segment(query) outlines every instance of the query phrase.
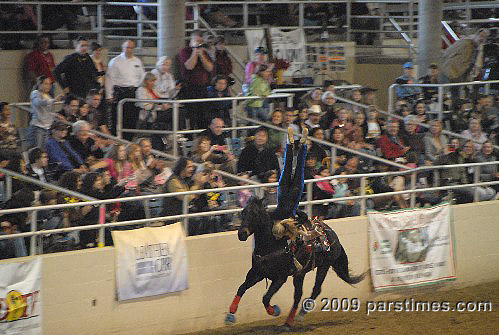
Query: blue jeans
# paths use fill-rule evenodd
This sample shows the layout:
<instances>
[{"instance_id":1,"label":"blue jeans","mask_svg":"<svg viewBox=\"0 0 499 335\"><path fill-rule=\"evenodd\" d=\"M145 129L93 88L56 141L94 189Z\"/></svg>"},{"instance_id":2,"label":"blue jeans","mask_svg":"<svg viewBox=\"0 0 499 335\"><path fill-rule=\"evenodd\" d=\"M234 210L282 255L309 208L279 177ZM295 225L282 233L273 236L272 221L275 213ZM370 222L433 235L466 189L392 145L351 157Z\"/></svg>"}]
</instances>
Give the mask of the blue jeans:
<instances>
[{"instance_id":1,"label":"blue jeans","mask_svg":"<svg viewBox=\"0 0 499 335\"><path fill-rule=\"evenodd\" d=\"M30 147L37 147L45 149L46 143L47 145L48 138L50 134L50 130L39 127L38 126L30 125L29 128L29 135Z\"/></svg>"}]
</instances>

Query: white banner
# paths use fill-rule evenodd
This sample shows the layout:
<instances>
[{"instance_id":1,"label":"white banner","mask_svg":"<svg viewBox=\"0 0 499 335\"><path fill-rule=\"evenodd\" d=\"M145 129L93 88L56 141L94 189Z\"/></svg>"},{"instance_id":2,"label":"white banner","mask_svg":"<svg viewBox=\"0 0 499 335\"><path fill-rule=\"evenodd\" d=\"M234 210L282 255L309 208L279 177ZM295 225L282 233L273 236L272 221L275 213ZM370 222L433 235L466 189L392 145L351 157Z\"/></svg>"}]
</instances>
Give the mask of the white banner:
<instances>
[{"instance_id":1,"label":"white banner","mask_svg":"<svg viewBox=\"0 0 499 335\"><path fill-rule=\"evenodd\" d=\"M151 296L188 289L187 256L184 231L181 223L160 227L149 227L125 231L113 231L112 235L116 252L116 271L118 300L123 300Z\"/></svg>"},{"instance_id":2,"label":"white banner","mask_svg":"<svg viewBox=\"0 0 499 335\"><path fill-rule=\"evenodd\" d=\"M453 246L450 225L450 204L443 204L430 208L411 209L385 213L373 211L368 212L370 243L371 277L376 291L400 287L410 287L435 283L439 281L456 279L453 255Z\"/></svg>"},{"instance_id":3,"label":"white banner","mask_svg":"<svg viewBox=\"0 0 499 335\"><path fill-rule=\"evenodd\" d=\"M284 31L278 28L271 28L270 31L273 54L274 58L286 60L286 61L290 62L290 66L284 73L285 76L292 76L297 71L303 69L306 60L305 47L305 37L303 29L299 28L289 31ZM245 33L250 56L250 60L254 58L254 51L256 47L261 46L266 47L263 29L246 30Z\"/></svg>"},{"instance_id":4,"label":"white banner","mask_svg":"<svg viewBox=\"0 0 499 335\"><path fill-rule=\"evenodd\" d=\"M41 270L41 256L34 259L22 262L0 264L0 334L11 335L11 334L22 335L38 335L42 333L41 322L41 290L40 286Z\"/></svg>"}]
</instances>

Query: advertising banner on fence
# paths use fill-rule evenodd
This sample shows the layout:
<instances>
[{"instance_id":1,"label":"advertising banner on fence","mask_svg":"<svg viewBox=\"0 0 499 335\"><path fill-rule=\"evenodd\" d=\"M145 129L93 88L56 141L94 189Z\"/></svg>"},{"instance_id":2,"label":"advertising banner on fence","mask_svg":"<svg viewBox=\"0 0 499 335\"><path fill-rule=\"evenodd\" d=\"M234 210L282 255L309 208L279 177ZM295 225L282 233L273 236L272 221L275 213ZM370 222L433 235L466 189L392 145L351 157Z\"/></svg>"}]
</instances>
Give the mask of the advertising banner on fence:
<instances>
[{"instance_id":1,"label":"advertising banner on fence","mask_svg":"<svg viewBox=\"0 0 499 335\"><path fill-rule=\"evenodd\" d=\"M29 261L0 264L0 334L10 335L12 334L21 335L38 335L42 333L41 323L41 291L40 287L41 273L41 257L37 257Z\"/></svg>"},{"instance_id":2,"label":"advertising banner on fence","mask_svg":"<svg viewBox=\"0 0 499 335\"><path fill-rule=\"evenodd\" d=\"M116 272L118 300L125 300L156 295L184 290L188 288L187 255L184 230L181 223L159 227L152 227L123 231L113 231L112 235L116 252Z\"/></svg>"},{"instance_id":3,"label":"advertising banner on fence","mask_svg":"<svg viewBox=\"0 0 499 335\"><path fill-rule=\"evenodd\" d=\"M430 208L411 209L385 213L373 211L368 212L370 243L370 251L371 273L374 288L377 291L400 287L410 287L434 283L445 280L456 279L453 255L453 247L450 223L450 204L443 204Z\"/></svg>"}]
</instances>

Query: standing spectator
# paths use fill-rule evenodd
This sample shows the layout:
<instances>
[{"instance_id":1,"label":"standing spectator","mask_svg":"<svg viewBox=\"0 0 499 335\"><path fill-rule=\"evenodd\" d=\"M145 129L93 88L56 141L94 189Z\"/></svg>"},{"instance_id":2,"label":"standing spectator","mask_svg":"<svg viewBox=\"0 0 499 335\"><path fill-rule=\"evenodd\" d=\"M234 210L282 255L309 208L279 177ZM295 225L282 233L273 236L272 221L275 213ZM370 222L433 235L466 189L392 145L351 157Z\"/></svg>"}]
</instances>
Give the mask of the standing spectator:
<instances>
[{"instance_id":1,"label":"standing spectator","mask_svg":"<svg viewBox=\"0 0 499 335\"><path fill-rule=\"evenodd\" d=\"M217 36L214 41L216 49L215 60L215 75L223 75L229 77L232 73L232 62L225 47L225 38L222 36Z\"/></svg>"},{"instance_id":2,"label":"standing spectator","mask_svg":"<svg viewBox=\"0 0 499 335\"><path fill-rule=\"evenodd\" d=\"M203 42L202 34L199 30L195 30L191 33L189 46L182 49L179 54L180 68L184 83L184 88L185 98L190 99L206 98L206 89L210 82L212 73L214 69L214 65L208 54ZM191 122L191 127L194 129L202 127L203 117L203 104L191 104L188 105L189 118Z\"/></svg>"},{"instance_id":3,"label":"standing spectator","mask_svg":"<svg viewBox=\"0 0 499 335\"><path fill-rule=\"evenodd\" d=\"M205 122L207 123L211 121L214 117L223 119L226 124L230 124L231 120L230 114L230 110L232 106L232 101L219 101L215 102L211 102L209 105L209 109L210 111L205 114ZM228 79L223 75L216 75L212 81L212 85L207 88L207 98L217 98L230 97L228 86Z\"/></svg>"},{"instance_id":4,"label":"standing spectator","mask_svg":"<svg viewBox=\"0 0 499 335\"><path fill-rule=\"evenodd\" d=\"M419 77L419 82L423 84L439 84L440 71L437 64L433 63L428 67L428 74L420 78ZM423 87L423 96L427 103L431 103L433 101L438 101L438 87Z\"/></svg>"},{"instance_id":5,"label":"standing spectator","mask_svg":"<svg viewBox=\"0 0 499 335\"><path fill-rule=\"evenodd\" d=\"M90 56L93 61L95 66L97 70L97 81L99 84L101 89L104 89L105 85L105 74L106 68L104 63L101 58L103 49L101 45L100 44L96 42L92 42L90 45L90 49L91 53Z\"/></svg>"},{"instance_id":6,"label":"standing spectator","mask_svg":"<svg viewBox=\"0 0 499 335\"><path fill-rule=\"evenodd\" d=\"M50 131L50 128L55 118L54 112L52 110L53 104L57 101L62 100L64 94L60 94L54 98L50 97L50 92L52 85L51 79L43 74L42 76L38 77L35 87L30 96L31 104L31 113L30 130L31 147L36 147L45 148Z\"/></svg>"},{"instance_id":7,"label":"standing spectator","mask_svg":"<svg viewBox=\"0 0 499 335\"><path fill-rule=\"evenodd\" d=\"M417 82L414 76L414 71L412 62L406 62L403 66L403 75L399 77L395 80L395 83L400 85L405 84L416 84ZM418 87L408 87L398 86L396 92L397 90L397 99L405 99L410 102L415 101L418 97L420 90Z\"/></svg>"},{"instance_id":8,"label":"standing spectator","mask_svg":"<svg viewBox=\"0 0 499 335\"><path fill-rule=\"evenodd\" d=\"M479 68L482 61L479 57L479 49L486 41L489 35L489 31L486 29L480 29L476 34L471 37L465 38L457 41L448 48L447 48L442 56L442 64L441 83L449 83L466 82L474 79L480 70ZM454 86L450 88L453 109L456 109L459 97L460 87L458 86Z\"/></svg>"},{"instance_id":9,"label":"standing spectator","mask_svg":"<svg viewBox=\"0 0 499 335\"><path fill-rule=\"evenodd\" d=\"M4 102L0 102L0 162L4 159L8 160L13 157L20 155L20 150L18 145L18 141L17 130L11 122L10 118L11 114L9 105Z\"/></svg>"},{"instance_id":10,"label":"standing spectator","mask_svg":"<svg viewBox=\"0 0 499 335\"><path fill-rule=\"evenodd\" d=\"M169 109L170 105L166 103L137 102L136 105L139 109L137 124L133 128L142 129L157 129L158 113L164 113ZM152 72L146 72L143 80L136 92L136 98L142 100L159 100L160 98L159 93L155 89L157 78Z\"/></svg>"},{"instance_id":11,"label":"standing spectator","mask_svg":"<svg viewBox=\"0 0 499 335\"><path fill-rule=\"evenodd\" d=\"M65 171L73 171L79 173L84 173L88 171L81 157L71 146L65 139L67 135L67 126L61 123L56 123L52 128L52 136L48 139L46 147L50 163L55 163L59 164L58 175Z\"/></svg>"},{"instance_id":12,"label":"standing spectator","mask_svg":"<svg viewBox=\"0 0 499 335\"><path fill-rule=\"evenodd\" d=\"M406 146L399 134L399 124L397 120L392 120L388 123L386 133L380 137L378 141L378 145L384 158L392 160L396 158L403 157L410 149L410 147Z\"/></svg>"},{"instance_id":13,"label":"standing spectator","mask_svg":"<svg viewBox=\"0 0 499 335\"><path fill-rule=\"evenodd\" d=\"M67 56L55 67L54 72L55 77L59 85L63 88L66 93L70 93L79 97L84 99L91 88L99 88L99 84L97 81L98 73L93 61L88 54L89 41L83 37L79 37L76 41L76 52Z\"/></svg>"},{"instance_id":14,"label":"standing spectator","mask_svg":"<svg viewBox=\"0 0 499 335\"><path fill-rule=\"evenodd\" d=\"M249 100L246 104L247 109L248 117L252 118L256 118L262 121L266 121L268 118L268 105L265 100L266 97L271 94L271 88L269 83L269 79L272 75L272 72L269 66L265 64L260 64L256 69L256 73L254 74L249 87L249 96L258 96L262 99Z\"/></svg>"},{"instance_id":15,"label":"standing spectator","mask_svg":"<svg viewBox=\"0 0 499 335\"><path fill-rule=\"evenodd\" d=\"M448 153L448 141L446 136L441 133L442 129L441 121L437 120L431 121L430 132L424 137L425 151L425 155L426 165L432 165L438 158L440 156Z\"/></svg>"},{"instance_id":16,"label":"standing spectator","mask_svg":"<svg viewBox=\"0 0 499 335\"><path fill-rule=\"evenodd\" d=\"M177 84L173 75L170 71L171 67L171 61L169 57L164 56L159 58L156 64L156 68L150 72L155 75L157 80L155 88L161 98L166 99L174 99L178 94L182 86L181 82Z\"/></svg>"},{"instance_id":17,"label":"standing spectator","mask_svg":"<svg viewBox=\"0 0 499 335\"><path fill-rule=\"evenodd\" d=\"M50 39L48 35L40 35L37 39L34 45L33 51L26 55L24 62L24 68L27 78L27 83L26 87L30 90L36 82L37 78L43 75L51 80L50 94L53 96L55 92L55 78L54 73L55 65L54 58L51 52L48 50L50 45Z\"/></svg>"},{"instance_id":18,"label":"standing spectator","mask_svg":"<svg viewBox=\"0 0 499 335\"><path fill-rule=\"evenodd\" d=\"M108 69L106 73L106 80L105 84L106 98L110 103L114 103L112 114L112 119L113 133L116 133L117 121L117 113L116 109L119 101L126 98L136 98L136 91L143 79L145 74L144 68L140 59L134 56L135 42L131 40L127 40L122 45L122 53L111 60L108 65ZM133 103L125 103L123 106L123 128L135 128L138 116ZM132 139L132 134L126 134L125 138Z\"/></svg>"},{"instance_id":19,"label":"standing spectator","mask_svg":"<svg viewBox=\"0 0 499 335\"><path fill-rule=\"evenodd\" d=\"M482 131L481 127L480 120L476 118L471 118L469 121L469 125L468 129L464 130L461 134L467 138L474 141L474 148L476 152L480 152L482 145L486 140L487 142L487 135L486 133Z\"/></svg>"},{"instance_id":20,"label":"standing spectator","mask_svg":"<svg viewBox=\"0 0 499 335\"><path fill-rule=\"evenodd\" d=\"M263 127L259 127L255 133L255 138L254 142L250 142L242 151L237 164L237 172L250 171L252 176L263 176L264 173L270 170L280 171L277 157L273 151L268 146L268 133L267 129Z\"/></svg>"},{"instance_id":21,"label":"standing spectator","mask_svg":"<svg viewBox=\"0 0 499 335\"><path fill-rule=\"evenodd\" d=\"M267 60L267 51L262 47L257 47L254 52L255 57L253 61L248 62L245 68L245 83L248 87L251 83L253 75L256 73L257 67L263 64L266 64Z\"/></svg>"}]
</instances>

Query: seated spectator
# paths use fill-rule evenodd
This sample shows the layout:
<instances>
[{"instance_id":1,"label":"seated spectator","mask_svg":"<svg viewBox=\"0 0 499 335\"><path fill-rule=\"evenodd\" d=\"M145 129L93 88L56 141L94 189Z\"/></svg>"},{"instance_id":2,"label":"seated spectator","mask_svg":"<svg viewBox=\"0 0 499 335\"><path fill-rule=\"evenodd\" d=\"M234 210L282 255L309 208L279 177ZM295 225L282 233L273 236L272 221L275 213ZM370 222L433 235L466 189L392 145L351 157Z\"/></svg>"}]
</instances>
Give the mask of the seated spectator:
<instances>
[{"instance_id":1,"label":"seated spectator","mask_svg":"<svg viewBox=\"0 0 499 335\"><path fill-rule=\"evenodd\" d=\"M11 258L24 257L28 255L26 248L25 242L23 238L15 238L13 239L6 239L0 240L0 259L7 259ZM19 233L15 225L10 222L2 217L0 217L0 235L9 235Z\"/></svg>"},{"instance_id":2,"label":"seated spectator","mask_svg":"<svg viewBox=\"0 0 499 335\"><path fill-rule=\"evenodd\" d=\"M377 109L373 106L370 106L367 112L367 129L366 140L370 143L376 143L381 135L381 128L378 119L378 113Z\"/></svg>"},{"instance_id":3,"label":"seated spectator","mask_svg":"<svg viewBox=\"0 0 499 335\"><path fill-rule=\"evenodd\" d=\"M39 180L43 182L51 182L52 179L47 170L48 166L48 156L47 152L43 149L36 147L29 150L28 155L29 163L27 169L27 174L31 177Z\"/></svg>"},{"instance_id":4,"label":"seated spectator","mask_svg":"<svg viewBox=\"0 0 499 335\"><path fill-rule=\"evenodd\" d=\"M283 148L285 147L286 139L286 133L275 129L270 128L268 129L269 137L268 142L271 149L275 152L283 152ZM279 109L275 109L272 113L271 120L271 124L282 129L283 125L283 112Z\"/></svg>"},{"instance_id":5,"label":"seated spectator","mask_svg":"<svg viewBox=\"0 0 499 335\"><path fill-rule=\"evenodd\" d=\"M325 181L320 181L313 184L313 194L312 199L315 200L329 199L332 198L335 192L332 183L333 180L327 180ZM322 218L328 218L328 215L333 204L324 203L322 204L317 204L312 206L313 216L318 216ZM323 167L312 177L316 179L330 176L329 168Z\"/></svg>"},{"instance_id":6,"label":"seated spectator","mask_svg":"<svg viewBox=\"0 0 499 335\"><path fill-rule=\"evenodd\" d=\"M197 142L197 146L194 153L193 157L193 161L197 163L205 163L209 162L213 164L215 168L232 173L236 173L236 165L237 163L235 157L228 150L226 146L221 148L217 145L211 145L211 140L207 137L198 137Z\"/></svg>"},{"instance_id":7,"label":"seated spectator","mask_svg":"<svg viewBox=\"0 0 499 335\"><path fill-rule=\"evenodd\" d=\"M83 160L80 156L71 146L69 142L65 140L67 133L67 126L61 123L56 123L52 128L52 135L49 137L46 148L49 159L49 163L59 163L56 175L58 176L65 171L74 171L78 173L86 173L88 170L84 164Z\"/></svg>"},{"instance_id":8,"label":"seated spectator","mask_svg":"<svg viewBox=\"0 0 499 335\"><path fill-rule=\"evenodd\" d=\"M264 197L267 205L276 205L277 203L277 187L273 186L274 187L263 187ZM277 175L277 171L273 170L268 170L264 175L262 179L263 184L264 183L276 183L278 180L279 176Z\"/></svg>"},{"instance_id":9,"label":"seated spectator","mask_svg":"<svg viewBox=\"0 0 499 335\"><path fill-rule=\"evenodd\" d=\"M49 94L52 84L51 78L45 76L41 76L37 78L34 90L30 93L31 107L31 118L29 132L30 130L31 146L35 147L45 148L50 132L50 128L55 119L54 111L52 110L53 104L57 101L61 101L65 94L60 94L53 98Z\"/></svg>"},{"instance_id":10,"label":"seated spectator","mask_svg":"<svg viewBox=\"0 0 499 335\"><path fill-rule=\"evenodd\" d=\"M195 167L192 161L184 157L180 157L177 161L173 169L173 173L166 184L165 190L169 193L183 192L191 190L200 190L208 180L209 176L206 172L200 172L194 175ZM162 216L169 216L182 214L184 197L189 204L193 200L198 198L200 194L193 194L191 195L181 195L173 197L168 197L164 198Z\"/></svg>"},{"instance_id":11,"label":"seated spectator","mask_svg":"<svg viewBox=\"0 0 499 335\"><path fill-rule=\"evenodd\" d=\"M402 138L399 133L399 123L395 120L390 120L387 126L386 133L381 136L378 141L378 146L381 150L382 156L387 159L393 160L400 157L403 157L411 148L405 145Z\"/></svg>"},{"instance_id":12,"label":"seated spectator","mask_svg":"<svg viewBox=\"0 0 499 335\"><path fill-rule=\"evenodd\" d=\"M304 128L307 127L306 122L308 119L308 107L305 105L300 105L299 108L298 112L298 116L292 124L290 124L290 127L293 128L294 138L295 140L299 140L299 138L298 134L302 133Z\"/></svg>"},{"instance_id":13,"label":"seated spectator","mask_svg":"<svg viewBox=\"0 0 499 335\"><path fill-rule=\"evenodd\" d=\"M361 101L362 97L360 88L354 88L350 93L350 99L355 102L359 104L363 102ZM358 113L363 112L363 108L354 104L352 104L348 106L348 107L351 113Z\"/></svg>"},{"instance_id":14,"label":"seated spectator","mask_svg":"<svg viewBox=\"0 0 499 335\"><path fill-rule=\"evenodd\" d=\"M25 160L23 159L21 155L16 155L18 156L13 156L9 159L8 163L5 167L5 169L15 172L22 175L28 175L28 173ZM20 190L27 188L28 183L17 178L12 178L12 184L11 188L13 194L14 193Z\"/></svg>"},{"instance_id":15,"label":"seated spectator","mask_svg":"<svg viewBox=\"0 0 499 335\"><path fill-rule=\"evenodd\" d=\"M333 128L337 127L341 127L343 131L345 138L349 139L354 129L351 114L351 112L345 108L342 108L338 111L337 112L338 118L333 120L332 127Z\"/></svg>"},{"instance_id":16,"label":"seated spectator","mask_svg":"<svg viewBox=\"0 0 499 335\"><path fill-rule=\"evenodd\" d=\"M329 129L331 125L333 120L337 118L336 109L337 111L337 106L335 106L336 100L333 93L329 91L325 91L321 98L322 104L321 111L325 114L321 118L320 124L322 129Z\"/></svg>"},{"instance_id":17,"label":"seated spectator","mask_svg":"<svg viewBox=\"0 0 499 335\"><path fill-rule=\"evenodd\" d=\"M469 125L468 129L465 130L460 134L471 140L473 140L474 144L474 148L476 152L480 152L483 143L488 139L486 133L482 131L480 120L476 118L471 118L469 121Z\"/></svg>"},{"instance_id":18,"label":"seated spectator","mask_svg":"<svg viewBox=\"0 0 499 335\"><path fill-rule=\"evenodd\" d=\"M268 146L268 133L267 129L263 127L259 127L255 133L255 140L248 143L242 151L237 164L237 168L238 172L249 171L252 176L263 176L264 173L270 170L275 170L280 172L278 160L276 155Z\"/></svg>"},{"instance_id":19,"label":"seated spectator","mask_svg":"<svg viewBox=\"0 0 499 335\"><path fill-rule=\"evenodd\" d=\"M361 95L362 93L362 98L361 102L366 105L377 105L377 103L376 93L374 93L378 90L370 87L364 87L360 89Z\"/></svg>"},{"instance_id":20,"label":"seated spectator","mask_svg":"<svg viewBox=\"0 0 499 335\"><path fill-rule=\"evenodd\" d=\"M181 82L177 84L173 75L170 71L172 62L170 58L164 56L159 58L156 64L156 68L150 71L156 78L156 84L155 88L161 98L166 99L174 99L178 94L182 86Z\"/></svg>"},{"instance_id":21,"label":"seated spectator","mask_svg":"<svg viewBox=\"0 0 499 335\"><path fill-rule=\"evenodd\" d=\"M364 152L370 155L376 156L376 153L374 145L370 144L365 141L364 134L362 128L358 127L352 132L352 134L351 139L348 144L348 148L359 151Z\"/></svg>"},{"instance_id":22,"label":"seated spectator","mask_svg":"<svg viewBox=\"0 0 499 335\"><path fill-rule=\"evenodd\" d=\"M425 134L431 134L429 133L416 133L417 125L417 119L415 115L410 115L405 122L404 131L401 135L404 143L411 148L410 152L414 152L416 155L416 161L418 165L423 165L425 158L425 145L424 140Z\"/></svg>"},{"instance_id":23,"label":"seated spectator","mask_svg":"<svg viewBox=\"0 0 499 335\"><path fill-rule=\"evenodd\" d=\"M249 87L249 96L258 96L262 98L262 99L247 100L246 104L246 110L249 118L256 118L262 121L266 121L268 118L268 108L267 103L265 100L266 97L271 94L271 88L269 82L272 75L271 68L265 64L261 64L256 68L256 72L252 77Z\"/></svg>"},{"instance_id":24,"label":"seated spectator","mask_svg":"<svg viewBox=\"0 0 499 335\"><path fill-rule=\"evenodd\" d=\"M426 123L429 121L427 116L426 113L426 106L423 100L418 100L415 105L414 108L415 115L419 123ZM417 132L419 133L428 131L426 127L418 127Z\"/></svg>"},{"instance_id":25,"label":"seated spectator","mask_svg":"<svg viewBox=\"0 0 499 335\"><path fill-rule=\"evenodd\" d=\"M208 123L214 118L218 118L223 119L226 124L230 124L231 118L230 111L232 107L232 101L216 101L208 104L209 112L205 113L206 121ZM228 79L223 75L216 75L212 80L212 85L207 88L207 98L222 98L231 96L229 92L228 85Z\"/></svg>"},{"instance_id":26,"label":"seated spectator","mask_svg":"<svg viewBox=\"0 0 499 335\"><path fill-rule=\"evenodd\" d=\"M330 141L334 144L341 146L346 147L348 146L348 142L345 137L344 133L343 128L338 126L334 128L332 132ZM336 149L335 169L345 165L346 161L350 158L350 154L340 149Z\"/></svg>"},{"instance_id":27,"label":"seated spectator","mask_svg":"<svg viewBox=\"0 0 499 335\"><path fill-rule=\"evenodd\" d=\"M499 180L499 169L497 164L486 165L480 166L480 180L484 182L495 181ZM495 151L493 145L490 141L486 141L482 146L482 150L480 154L477 158L478 162L493 162L498 160L498 155ZM499 190L499 185L491 185L490 187L494 189L497 193Z\"/></svg>"},{"instance_id":28,"label":"seated spectator","mask_svg":"<svg viewBox=\"0 0 499 335\"><path fill-rule=\"evenodd\" d=\"M314 141L311 141L311 143L308 148L308 153L310 154L314 154L318 161L318 162L322 164L323 160L328 157L328 153L329 149L328 147L322 144L318 143ZM324 140L324 130L321 128L315 128L311 130L310 135L312 137L320 140Z\"/></svg>"},{"instance_id":29,"label":"seated spectator","mask_svg":"<svg viewBox=\"0 0 499 335\"><path fill-rule=\"evenodd\" d=\"M91 121L91 116L89 113L89 105L86 101L82 101L81 100L80 105L77 115L77 120L80 121L85 121L90 123Z\"/></svg>"},{"instance_id":30,"label":"seated spectator","mask_svg":"<svg viewBox=\"0 0 499 335\"><path fill-rule=\"evenodd\" d=\"M322 166L321 162L319 162L316 155L312 152L313 153L307 153L306 159L305 161L304 176L305 180L310 179L312 179L315 175L319 174L320 170ZM304 192L306 192L306 188L304 188Z\"/></svg>"},{"instance_id":31,"label":"seated spectator","mask_svg":"<svg viewBox=\"0 0 499 335\"><path fill-rule=\"evenodd\" d=\"M313 106L322 106L322 97L323 93L321 88L317 88L310 91L301 97L301 100L302 104L306 105L309 109Z\"/></svg>"},{"instance_id":32,"label":"seated spectator","mask_svg":"<svg viewBox=\"0 0 499 335\"><path fill-rule=\"evenodd\" d=\"M410 103L418 99L420 92L420 88L416 87L409 87L399 86L396 90L398 99L406 99ZM414 71L412 62L405 62L403 68L404 74L396 79L395 83L400 85L405 84L417 84L416 80L413 75Z\"/></svg>"},{"instance_id":33,"label":"seated spectator","mask_svg":"<svg viewBox=\"0 0 499 335\"><path fill-rule=\"evenodd\" d=\"M198 138L204 137L208 137L211 141L211 145L224 146L226 145L226 139L230 137L229 133L223 130L225 126L224 121L219 118L212 118L209 128L206 129L200 133L199 132Z\"/></svg>"},{"instance_id":34,"label":"seated spectator","mask_svg":"<svg viewBox=\"0 0 499 335\"><path fill-rule=\"evenodd\" d=\"M95 141L91 133L90 132L91 128L89 123L81 120L74 123L72 127L72 135L68 137L67 141L68 141L71 147L88 166L92 165L105 156L98 141Z\"/></svg>"},{"instance_id":35,"label":"seated spectator","mask_svg":"<svg viewBox=\"0 0 499 335\"><path fill-rule=\"evenodd\" d=\"M476 162L474 151L474 145L472 141L468 140L457 150L446 155L441 156L436 160L435 165L451 165L471 163ZM479 201L490 200L495 197L495 192L491 187L470 186L472 187L457 188L452 190L452 192L456 197L457 203L473 202L475 190L478 190ZM443 186L450 185L459 185L471 183L473 179L472 175L468 175L467 168L465 167L455 167L440 170L440 181Z\"/></svg>"},{"instance_id":36,"label":"seated spectator","mask_svg":"<svg viewBox=\"0 0 499 335\"><path fill-rule=\"evenodd\" d=\"M102 103L102 94L97 90L93 89L88 92L86 99L86 102L89 107L89 117L92 128L99 131L110 135L109 126L111 116L109 114L106 108L105 104Z\"/></svg>"},{"instance_id":37,"label":"seated spectator","mask_svg":"<svg viewBox=\"0 0 499 335\"><path fill-rule=\"evenodd\" d=\"M309 110L308 114L308 118L305 122L305 123L309 128L311 130L315 128L320 128L320 122L322 114L321 110L319 105L313 105Z\"/></svg>"},{"instance_id":38,"label":"seated spectator","mask_svg":"<svg viewBox=\"0 0 499 335\"><path fill-rule=\"evenodd\" d=\"M438 158L440 156L448 153L448 141L446 136L441 133L442 129L441 122L438 120L432 120L430 124L430 132L426 134L424 138L425 152L425 157L426 165L432 165Z\"/></svg>"},{"instance_id":39,"label":"seated spectator","mask_svg":"<svg viewBox=\"0 0 499 335\"><path fill-rule=\"evenodd\" d=\"M138 142L141 148L141 152L144 163L147 167L157 173L161 173L167 167L166 162L155 157L152 152L152 144L149 138L144 137L139 139Z\"/></svg>"},{"instance_id":40,"label":"seated spectator","mask_svg":"<svg viewBox=\"0 0 499 335\"><path fill-rule=\"evenodd\" d=\"M482 115L481 121L482 127L487 133L497 132L499 128L499 113L498 108L493 105L493 95L488 95L483 98L481 104L484 106L480 108L483 110Z\"/></svg>"},{"instance_id":41,"label":"seated spectator","mask_svg":"<svg viewBox=\"0 0 499 335\"><path fill-rule=\"evenodd\" d=\"M215 71L216 75L222 75L228 78L232 73L232 62L226 49L225 48L225 38L222 36L217 36L214 41L215 49L216 47L215 62Z\"/></svg>"},{"instance_id":42,"label":"seated spectator","mask_svg":"<svg viewBox=\"0 0 499 335\"><path fill-rule=\"evenodd\" d=\"M333 202L332 211L328 212L328 217L333 218L340 218L347 217L356 216L360 215L360 203L353 200L341 200ZM348 182L346 178L339 178L335 180L332 198L340 198L352 196L352 192L350 191ZM348 174L344 167L335 172L338 175L344 175Z\"/></svg>"},{"instance_id":43,"label":"seated spectator","mask_svg":"<svg viewBox=\"0 0 499 335\"><path fill-rule=\"evenodd\" d=\"M4 102L0 102L0 161L9 159L16 156L19 156L21 152L18 142L17 130L15 126L11 123L11 117L10 108L8 104Z\"/></svg>"},{"instance_id":44,"label":"seated spectator","mask_svg":"<svg viewBox=\"0 0 499 335\"><path fill-rule=\"evenodd\" d=\"M361 129L364 136L366 136L368 131L368 125L367 127L366 117L364 113L365 112L362 112L354 114L353 119L353 127L354 129L351 134L352 136L358 127L359 128Z\"/></svg>"},{"instance_id":45,"label":"seated spectator","mask_svg":"<svg viewBox=\"0 0 499 335\"><path fill-rule=\"evenodd\" d=\"M288 108L285 113L284 115L284 119L282 125L283 128L286 129L292 125L296 120L298 116L298 110L292 109L293 108Z\"/></svg>"},{"instance_id":46,"label":"seated spectator","mask_svg":"<svg viewBox=\"0 0 499 335\"><path fill-rule=\"evenodd\" d=\"M99 173L95 172L91 172L84 175L82 180L82 184L81 193L86 195L100 200L105 199L104 187L102 177ZM96 246L97 242L97 230L83 230L79 232L80 234L80 244L83 248ZM99 222L99 206L84 206L86 207L90 207L89 211L84 215L79 223L81 226L86 225L90 225Z\"/></svg>"},{"instance_id":47,"label":"seated spectator","mask_svg":"<svg viewBox=\"0 0 499 335\"><path fill-rule=\"evenodd\" d=\"M59 111L57 117L59 120L67 122L72 123L76 122L78 119L78 113L80 105L80 101L76 96L72 95L66 95L65 97L63 109Z\"/></svg>"},{"instance_id":48,"label":"seated spectator","mask_svg":"<svg viewBox=\"0 0 499 335\"><path fill-rule=\"evenodd\" d=\"M32 207L35 199L34 192L28 188L24 188L13 192L11 198L6 201L1 208L5 210L19 208ZM22 212L20 213L16 213L4 214L0 216L0 221L8 221L11 225L14 231L9 233L23 233L31 231L31 224L30 219L31 213L27 212ZM29 246L30 246L29 242L30 238L21 238L16 242L16 247L21 248L16 251L16 257L21 256L25 256L30 253ZM26 247L25 248L27 253L23 255L19 254L19 252L22 248L23 242Z\"/></svg>"}]
</instances>

